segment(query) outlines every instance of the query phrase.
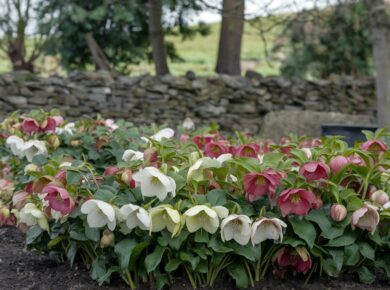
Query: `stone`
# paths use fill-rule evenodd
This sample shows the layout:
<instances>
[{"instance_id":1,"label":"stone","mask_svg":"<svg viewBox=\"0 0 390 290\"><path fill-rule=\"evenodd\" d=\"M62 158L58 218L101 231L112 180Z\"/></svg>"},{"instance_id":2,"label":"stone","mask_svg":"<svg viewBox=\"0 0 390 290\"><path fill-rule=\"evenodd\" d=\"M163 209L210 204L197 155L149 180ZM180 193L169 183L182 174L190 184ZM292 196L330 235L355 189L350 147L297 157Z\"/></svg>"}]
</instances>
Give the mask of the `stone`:
<instances>
[{"instance_id":1,"label":"stone","mask_svg":"<svg viewBox=\"0 0 390 290\"><path fill-rule=\"evenodd\" d=\"M255 71L251 70L247 70L245 74L245 77L251 79L262 79L263 77L263 75Z\"/></svg>"},{"instance_id":2,"label":"stone","mask_svg":"<svg viewBox=\"0 0 390 290\"><path fill-rule=\"evenodd\" d=\"M190 70L186 72L185 75L185 76L187 79L192 81L196 79L196 75L195 72L194 72L191 70Z\"/></svg>"},{"instance_id":3,"label":"stone","mask_svg":"<svg viewBox=\"0 0 390 290\"><path fill-rule=\"evenodd\" d=\"M10 101L9 102L15 105L27 105L27 98L23 96L10 96L6 98Z\"/></svg>"}]
</instances>

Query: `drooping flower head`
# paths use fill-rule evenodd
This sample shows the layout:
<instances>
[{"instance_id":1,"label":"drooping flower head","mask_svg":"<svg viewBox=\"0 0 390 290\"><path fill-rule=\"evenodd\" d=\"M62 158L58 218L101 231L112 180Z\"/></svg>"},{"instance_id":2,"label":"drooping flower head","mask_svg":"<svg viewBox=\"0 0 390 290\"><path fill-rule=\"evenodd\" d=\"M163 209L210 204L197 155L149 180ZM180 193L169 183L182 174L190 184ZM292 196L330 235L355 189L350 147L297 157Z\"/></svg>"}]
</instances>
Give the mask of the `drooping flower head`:
<instances>
[{"instance_id":1,"label":"drooping flower head","mask_svg":"<svg viewBox=\"0 0 390 290\"><path fill-rule=\"evenodd\" d=\"M303 215L303 216L307 215L312 206L316 201L316 197L313 193L309 191L304 189L299 188L297 189L289 189L285 190L278 196L277 203L283 217L284 217L290 214Z\"/></svg>"},{"instance_id":2,"label":"drooping flower head","mask_svg":"<svg viewBox=\"0 0 390 290\"><path fill-rule=\"evenodd\" d=\"M267 239L274 240L278 240L283 241L283 227L287 227L287 224L281 220L277 218L269 218L263 217L258 219L252 224L251 237L252 244L255 245L260 243Z\"/></svg>"},{"instance_id":3,"label":"drooping flower head","mask_svg":"<svg viewBox=\"0 0 390 290\"><path fill-rule=\"evenodd\" d=\"M239 215L233 214L228 216L224 219L221 224L221 239L223 242L226 241L234 240L241 245L245 245L249 242L251 235L251 221L249 217L245 215Z\"/></svg>"},{"instance_id":4,"label":"drooping flower head","mask_svg":"<svg viewBox=\"0 0 390 290\"><path fill-rule=\"evenodd\" d=\"M349 164L350 164L350 162L348 158L342 155L339 155L332 158L329 164L330 166L330 168L333 174L335 174L337 173Z\"/></svg>"},{"instance_id":5,"label":"drooping flower head","mask_svg":"<svg viewBox=\"0 0 390 290\"><path fill-rule=\"evenodd\" d=\"M212 207L212 208L205 205L197 205L187 210L184 214L185 221L187 228L189 232L194 232L200 229L203 229L209 233L214 234L217 230L219 226L219 219L228 216L228 210L224 207L220 206Z\"/></svg>"},{"instance_id":6,"label":"drooping flower head","mask_svg":"<svg viewBox=\"0 0 390 290\"><path fill-rule=\"evenodd\" d=\"M20 223L24 223L28 226L32 226L36 224L37 224L44 230L49 231L49 227L46 216L45 215L40 209L38 209L36 205L32 203L27 203L21 210L19 214L19 219Z\"/></svg>"},{"instance_id":7,"label":"drooping flower head","mask_svg":"<svg viewBox=\"0 0 390 290\"><path fill-rule=\"evenodd\" d=\"M330 172L330 168L324 163L320 161L319 162L315 161L310 161L312 162L305 163L300 169L299 173L303 176L304 176L307 182L316 181L322 179L327 179Z\"/></svg>"},{"instance_id":8,"label":"drooping flower head","mask_svg":"<svg viewBox=\"0 0 390 290\"><path fill-rule=\"evenodd\" d=\"M216 158L224 154L225 154L229 153L230 145L225 141L214 141L206 144L204 150L205 156L212 158Z\"/></svg>"},{"instance_id":9,"label":"drooping flower head","mask_svg":"<svg viewBox=\"0 0 390 290\"><path fill-rule=\"evenodd\" d=\"M364 151L375 153L384 152L386 152L388 149L387 145L381 140L369 140L361 144L361 149Z\"/></svg>"},{"instance_id":10,"label":"drooping flower head","mask_svg":"<svg viewBox=\"0 0 390 290\"><path fill-rule=\"evenodd\" d=\"M238 146L234 148L233 149L233 154L234 156L245 157L258 158L258 155L260 151L260 147L258 144L252 143L254 144L246 144Z\"/></svg>"},{"instance_id":11,"label":"drooping flower head","mask_svg":"<svg viewBox=\"0 0 390 290\"><path fill-rule=\"evenodd\" d=\"M121 219L125 222L126 228L130 231L137 227L143 230L149 230L151 221L148 212L143 208L137 205L131 204L126 204L120 208L120 213Z\"/></svg>"},{"instance_id":12,"label":"drooping flower head","mask_svg":"<svg viewBox=\"0 0 390 290\"><path fill-rule=\"evenodd\" d=\"M292 247L284 247L277 252L272 260L276 260L278 264L281 269L291 266L297 273L301 273L305 274L311 269L312 265L312 260L310 255L306 249L302 247L290 248Z\"/></svg>"},{"instance_id":13,"label":"drooping flower head","mask_svg":"<svg viewBox=\"0 0 390 290\"><path fill-rule=\"evenodd\" d=\"M150 210L150 221L151 219L150 228L150 232L158 232L164 230L162 229L166 229L171 233L173 237L178 234L181 228L181 217L179 212L170 205L160 205Z\"/></svg>"},{"instance_id":14,"label":"drooping flower head","mask_svg":"<svg viewBox=\"0 0 390 290\"><path fill-rule=\"evenodd\" d=\"M351 223L352 229L359 228L373 233L376 229L380 218L376 207L373 206L368 204L364 204L361 208L353 212L352 217Z\"/></svg>"},{"instance_id":15,"label":"drooping flower head","mask_svg":"<svg viewBox=\"0 0 390 290\"><path fill-rule=\"evenodd\" d=\"M112 205L106 202L100 200L90 199L83 203L81 207L81 211L83 214L87 214L87 220L89 227L94 228L101 228L107 225L107 226L112 232L116 226L116 220L115 211Z\"/></svg>"},{"instance_id":16,"label":"drooping flower head","mask_svg":"<svg viewBox=\"0 0 390 290\"><path fill-rule=\"evenodd\" d=\"M143 196L148 197L152 197L156 196L162 202L167 196L170 192L173 198L176 194L176 184L174 180L170 177L165 175L158 169L154 167L147 167L142 169L131 176L133 179L141 184L141 192Z\"/></svg>"},{"instance_id":17,"label":"drooping flower head","mask_svg":"<svg viewBox=\"0 0 390 290\"><path fill-rule=\"evenodd\" d=\"M45 186L42 191L42 194L46 194L44 198L49 204L49 209L51 209L55 210L59 212L63 215L67 215L71 213L75 207L75 203L73 199L70 195L68 191L64 188L53 184L48 184L50 185Z\"/></svg>"}]
</instances>

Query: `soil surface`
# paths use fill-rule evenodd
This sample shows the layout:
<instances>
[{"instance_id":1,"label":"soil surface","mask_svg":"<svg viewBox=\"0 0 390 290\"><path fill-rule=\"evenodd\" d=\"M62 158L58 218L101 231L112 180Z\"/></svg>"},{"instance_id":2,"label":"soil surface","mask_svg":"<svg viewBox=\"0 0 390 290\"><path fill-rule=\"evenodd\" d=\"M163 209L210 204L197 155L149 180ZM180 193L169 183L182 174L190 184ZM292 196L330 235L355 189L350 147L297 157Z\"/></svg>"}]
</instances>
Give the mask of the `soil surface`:
<instances>
[{"instance_id":1,"label":"soil surface","mask_svg":"<svg viewBox=\"0 0 390 290\"><path fill-rule=\"evenodd\" d=\"M40 255L35 252L27 251L24 246L24 236L17 228L0 228L0 290L12 289L23 290L31 289L38 290L103 290L109 289L116 290L128 289L130 288L119 279L114 279L109 286L98 286L97 283L90 278L89 273L81 269L71 269L68 264L58 263L46 256ZM379 276L378 280L372 285L359 284L356 276L345 276L337 279L325 278L317 279L313 278L310 284L304 285L303 280L297 279L289 279L281 280L274 277L267 278L258 284L252 289L261 290L295 290L299 289L328 290L328 289L349 290L356 289L361 290L390 289L390 284ZM179 278L170 289L173 290L188 290L192 289L185 279ZM235 289L232 281L226 282L218 281L215 288L217 290L226 290ZM142 290L150 289L148 285L143 285ZM211 290L207 287L199 289Z\"/></svg>"}]
</instances>

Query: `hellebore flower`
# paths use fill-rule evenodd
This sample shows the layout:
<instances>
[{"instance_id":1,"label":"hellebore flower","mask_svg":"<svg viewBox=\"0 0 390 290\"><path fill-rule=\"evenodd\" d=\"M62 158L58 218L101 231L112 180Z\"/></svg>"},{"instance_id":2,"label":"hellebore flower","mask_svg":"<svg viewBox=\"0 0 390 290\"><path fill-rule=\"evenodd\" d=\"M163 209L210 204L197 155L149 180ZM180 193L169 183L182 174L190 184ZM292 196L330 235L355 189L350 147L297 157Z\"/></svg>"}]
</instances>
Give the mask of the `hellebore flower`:
<instances>
[{"instance_id":1,"label":"hellebore flower","mask_svg":"<svg viewBox=\"0 0 390 290\"><path fill-rule=\"evenodd\" d=\"M361 208L353 212L352 217L351 223L352 229L359 228L374 233L379 222L380 218L376 207L372 206L373 205L364 204Z\"/></svg>"},{"instance_id":2,"label":"hellebore flower","mask_svg":"<svg viewBox=\"0 0 390 290\"><path fill-rule=\"evenodd\" d=\"M29 162L32 162L33 157L37 156L38 155L42 155L47 156L48 154L47 148L46 147L45 142L37 140L30 140L25 143L23 147L23 151L26 157Z\"/></svg>"},{"instance_id":3,"label":"hellebore flower","mask_svg":"<svg viewBox=\"0 0 390 290\"><path fill-rule=\"evenodd\" d=\"M52 117L48 117L46 120L41 123L39 132L55 132L56 130L57 123L55 119Z\"/></svg>"},{"instance_id":4,"label":"hellebore flower","mask_svg":"<svg viewBox=\"0 0 390 290\"><path fill-rule=\"evenodd\" d=\"M31 133L38 132L40 131L40 127L39 123L35 119L29 118L25 118L22 123L22 128L23 132L27 133Z\"/></svg>"},{"instance_id":5,"label":"hellebore flower","mask_svg":"<svg viewBox=\"0 0 390 290\"><path fill-rule=\"evenodd\" d=\"M206 135L197 135L192 138L193 142L197 145L199 149L203 149L205 145L213 141L216 137L216 135L210 134Z\"/></svg>"},{"instance_id":6,"label":"hellebore flower","mask_svg":"<svg viewBox=\"0 0 390 290\"><path fill-rule=\"evenodd\" d=\"M106 168L104 172L104 176L115 176L120 170L121 169L116 166L110 166L106 167Z\"/></svg>"},{"instance_id":7,"label":"hellebore flower","mask_svg":"<svg viewBox=\"0 0 390 290\"><path fill-rule=\"evenodd\" d=\"M361 144L361 149L364 151L375 153L384 152L386 152L388 149L387 145L382 141L380 140L369 140Z\"/></svg>"},{"instance_id":8,"label":"hellebore flower","mask_svg":"<svg viewBox=\"0 0 390 290\"><path fill-rule=\"evenodd\" d=\"M389 202L389 195L385 192L381 190L378 190L374 192L370 195L370 200L382 206L387 203Z\"/></svg>"},{"instance_id":9,"label":"hellebore flower","mask_svg":"<svg viewBox=\"0 0 390 290\"><path fill-rule=\"evenodd\" d=\"M113 206L103 201L99 200L90 199L83 203L81 207L81 211L83 214L87 214L87 220L89 227L94 228L101 228L107 225L110 230L112 231L115 229L116 225L115 211Z\"/></svg>"},{"instance_id":10,"label":"hellebore flower","mask_svg":"<svg viewBox=\"0 0 390 290\"><path fill-rule=\"evenodd\" d=\"M322 162L318 162L314 161L315 162L310 162L306 163L300 168L299 173L303 176L304 176L307 182L315 181L318 180L323 179L327 179L330 172L330 168L326 164Z\"/></svg>"},{"instance_id":11,"label":"hellebore flower","mask_svg":"<svg viewBox=\"0 0 390 290\"><path fill-rule=\"evenodd\" d=\"M173 137L174 135L174 130L170 128L166 128L159 131L155 134L150 137L152 139L159 142L163 140L164 138L169 139Z\"/></svg>"},{"instance_id":12,"label":"hellebore flower","mask_svg":"<svg viewBox=\"0 0 390 290\"><path fill-rule=\"evenodd\" d=\"M204 178L203 173L203 169L212 168L218 168L222 167L223 163L231 159L233 157L232 156L229 152L228 154L224 154L215 159L216 158L204 157L199 159L189 168L187 176L187 180L189 180L193 179L199 181L199 180Z\"/></svg>"},{"instance_id":13,"label":"hellebore flower","mask_svg":"<svg viewBox=\"0 0 390 290\"><path fill-rule=\"evenodd\" d=\"M143 230L149 230L151 221L148 212L143 208L136 205L130 204L126 204L120 208L120 216L123 221L125 221L126 226L129 231L130 231L135 228L138 227Z\"/></svg>"},{"instance_id":14,"label":"hellebore flower","mask_svg":"<svg viewBox=\"0 0 390 290\"><path fill-rule=\"evenodd\" d=\"M268 239L274 240L278 240L283 241L283 231L282 227L287 227L287 224L281 220L277 218L267 218L263 217L256 220L252 225L251 235L251 239L253 246L262 242Z\"/></svg>"},{"instance_id":15,"label":"hellebore flower","mask_svg":"<svg viewBox=\"0 0 390 290\"><path fill-rule=\"evenodd\" d=\"M132 177L136 182L140 182L141 186L141 192L143 196L148 197L152 197L156 196L162 202L167 196L170 191L173 198L176 194L176 184L173 178L165 175L161 171L154 167L147 167L135 173Z\"/></svg>"},{"instance_id":16,"label":"hellebore flower","mask_svg":"<svg viewBox=\"0 0 390 290\"><path fill-rule=\"evenodd\" d=\"M219 218L223 218L228 215L228 211L225 207L221 206L212 207L212 208L205 205L198 205L189 209L184 213L185 221L188 231L192 233L202 228L209 233L214 234L217 230L219 226Z\"/></svg>"},{"instance_id":17,"label":"hellebore flower","mask_svg":"<svg viewBox=\"0 0 390 290\"><path fill-rule=\"evenodd\" d=\"M333 174L335 174L337 173L350 163L349 159L347 157L340 155L339 155L332 158L329 164L331 170Z\"/></svg>"},{"instance_id":18,"label":"hellebore flower","mask_svg":"<svg viewBox=\"0 0 390 290\"><path fill-rule=\"evenodd\" d=\"M31 193L24 191L17 191L19 192L15 192L12 197L12 202L15 209L20 210L25 205L27 200L31 195Z\"/></svg>"},{"instance_id":19,"label":"hellebore flower","mask_svg":"<svg viewBox=\"0 0 390 290\"><path fill-rule=\"evenodd\" d=\"M125 151L122 157L122 160L126 162L131 161L140 160L144 160L144 153L142 152L129 149Z\"/></svg>"},{"instance_id":20,"label":"hellebore flower","mask_svg":"<svg viewBox=\"0 0 390 290\"><path fill-rule=\"evenodd\" d=\"M66 133L70 135L73 135L73 131L75 130L75 123L71 122L67 124L62 128L57 127L55 132L60 135Z\"/></svg>"},{"instance_id":21,"label":"hellebore flower","mask_svg":"<svg viewBox=\"0 0 390 290\"><path fill-rule=\"evenodd\" d=\"M286 247L279 250L275 255L273 260L277 260L277 262L280 268L284 268L288 266L292 266L296 272L305 274L311 269L312 265L312 261L310 255L305 248L301 247L294 248Z\"/></svg>"},{"instance_id":22,"label":"hellebore flower","mask_svg":"<svg viewBox=\"0 0 390 290\"><path fill-rule=\"evenodd\" d=\"M37 224L44 230L49 231L49 226L45 215L42 211L37 208L35 204L31 203L27 203L21 210L19 214L20 222L25 224L28 226L32 226L36 224Z\"/></svg>"},{"instance_id":23,"label":"hellebore flower","mask_svg":"<svg viewBox=\"0 0 390 290\"><path fill-rule=\"evenodd\" d=\"M115 241L115 236L113 232L108 229L105 229L103 232L103 234L100 241L100 247L103 248L109 247L114 245Z\"/></svg>"},{"instance_id":24,"label":"hellebore flower","mask_svg":"<svg viewBox=\"0 0 390 290\"><path fill-rule=\"evenodd\" d=\"M268 194L271 206L273 202L273 197L276 189L280 184L282 178L284 177L282 173L278 173L272 169L268 169L261 173L249 173L245 175L243 179L244 183L244 188L246 192L245 196L248 201L252 202L258 199L262 196L264 196Z\"/></svg>"},{"instance_id":25,"label":"hellebore flower","mask_svg":"<svg viewBox=\"0 0 390 290\"><path fill-rule=\"evenodd\" d=\"M183 121L182 127L187 130L193 130L195 129L195 125L192 119L188 117Z\"/></svg>"},{"instance_id":26,"label":"hellebore flower","mask_svg":"<svg viewBox=\"0 0 390 290\"><path fill-rule=\"evenodd\" d=\"M157 232L161 231L166 228L170 232L172 233L172 237L178 234L181 228L181 217L179 212L170 205L160 205L150 210L150 217L151 221L150 226L150 232Z\"/></svg>"},{"instance_id":27,"label":"hellebore flower","mask_svg":"<svg viewBox=\"0 0 390 290\"><path fill-rule=\"evenodd\" d=\"M331 207L331 217L334 221L339 222L343 221L346 217L347 213L347 210L345 206L341 204L333 204Z\"/></svg>"},{"instance_id":28,"label":"hellebore flower","mask_svg":"<svg viewBox=\"0 0 390 290\"><path fill-rule=\"evenodd\" d=\"M111 119L107 119L104 121L104 125L110 129L112 131L114 131L119 128L119 126L115 124L115 121Z\"/></svg>"},{"instance_id":29,"label":"hellebore flower","mask_svg":"<svg viewBox=\"0 0 390 290\"><path fill-rule=\"evenodd\" d=\"M56 116L50 117L55 120L56 126L62 126L60 125L64 124L64 118L62 116L58 115Z\"/></svg>"},{"instance_id":30,"label":"hellebore flower","mask_svg":"<svg viewBox=\"0 0 390 290\"><path fill-rule=\"evenodd\" d=\"M229 144L225 141L214 141L206 144L204 150L205 156L212 158L216 158L224 154L230 153L228 152L230 151Z\"/></svg>"},{"instance_id":31,"label":"hellebore flower","mask_svg":"<svg viewBox=\"0 0 390 290\"><path fill-rule=\"evenodd\" d=\"M234 240L241 245L245 245L249 242L251 235L251 220L248 216L244 215L240 215L232 214L227 217L222 221L221 226L221 239L223 242L227 241Z\"/></svg>"},{"instance_id":32,"label":"hellebore flower","mask_svg":"<svg viewBox=\"0 0 390 290\"><path fill-rule=\"evenodd\" d=\"M233 149L234 156L245 157L258 158L258 155L260 150L260 146L257 144L243 144L245 145L241 145Z\"/></svg>"},{"instance_id":33,"label":"hellebore flower","mask_svg":"<svg viewBox=\"0 0 390 290\"><path fill-rule=\"evenodd\" d=\"M65 215L69 214L73 211L75 204L74 200L66 189L53 184L49 184L43 188L42 193L46 193L45 197L44 198L49 204L49 208L59 212L63 215Z\"/></svg>"},{"instance_id":34,"label":"hellebore flower","mask_svg":"<svg viewBox=\"0 0 390 290\"><path fill-rule=\"evenodd\" d=\"M279 196L277 200L277 204L281 212L283 217L284 217L290 214L307 215L309 211L312 207L312 205L316 200L316 196L311 192L304 189L299 188L297 189L288 189L282 192Z\"/></svg>"},{"instance_id":35,"label":"hellebore flower","mask_svg":"<svg viewBox=\"0 0 390 290\"><path fill-rule=\"evenodd\" d=\"M19 137L15 135L14 135L7 138L6 143L10 148L12 153L16 156L20 158L23 158L24 156L24 147L25 143L24 140Z\"/></svg>"}]
</instances>

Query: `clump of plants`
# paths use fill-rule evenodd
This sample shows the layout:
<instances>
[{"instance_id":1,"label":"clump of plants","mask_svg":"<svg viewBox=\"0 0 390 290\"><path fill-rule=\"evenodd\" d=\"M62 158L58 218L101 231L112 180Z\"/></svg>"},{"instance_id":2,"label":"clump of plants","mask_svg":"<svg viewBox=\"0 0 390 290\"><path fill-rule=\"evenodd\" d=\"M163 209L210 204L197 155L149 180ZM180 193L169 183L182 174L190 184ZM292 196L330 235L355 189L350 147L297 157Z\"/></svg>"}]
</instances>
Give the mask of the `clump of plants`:
<instances>
[{"instance_id":1,"label":"clump of plants","mask_svg":"<svg viewBox=\"0 0 390 290\"><path fill-rule=\"evenodd\" d=\"M237 132L235 137L223 135L214 128L195 129L192 121L188 119L175 131L169 128L135 127L129 122L87 118L68 123L56 112L32 111L29 115L12 114L2 123L0 133L0 191L2 200L0 218L2 224L15 224L26 233L27 247L46 253L54 254L73 265L77 262L90 269L91 277L101 283L109 282L112 275L120 275L133 290L142 283L151 282L159 289L173 281L174 277L185 275L194 288L201 285L213 286L217 278L230 277L240 289L252 286L266 275L276 275L282 278L297 274L307 281L314 275L338 276L345 272L356 273L363 283L375 282L375 271L383 271L390 279L390 181L390 156L387 143L389 134L383 129L374 133L366 132L368 140L350 149L341 137L324 137L320 139L292 136L283 139L277 144L267 140L262 140Z\"/></svg>"}]
</instances>

